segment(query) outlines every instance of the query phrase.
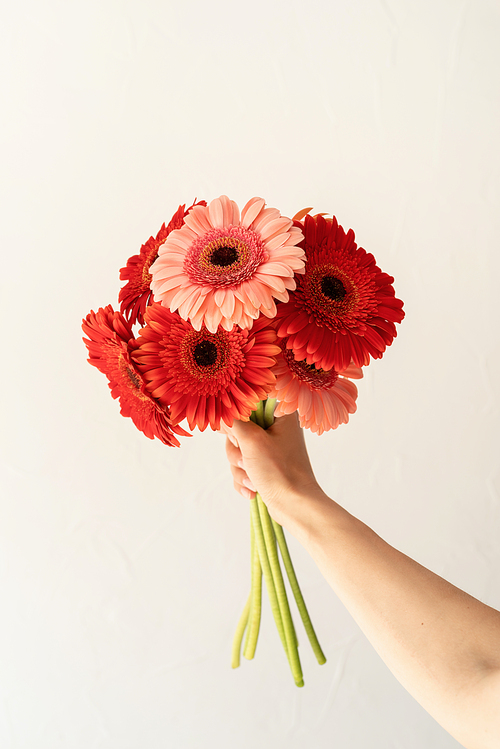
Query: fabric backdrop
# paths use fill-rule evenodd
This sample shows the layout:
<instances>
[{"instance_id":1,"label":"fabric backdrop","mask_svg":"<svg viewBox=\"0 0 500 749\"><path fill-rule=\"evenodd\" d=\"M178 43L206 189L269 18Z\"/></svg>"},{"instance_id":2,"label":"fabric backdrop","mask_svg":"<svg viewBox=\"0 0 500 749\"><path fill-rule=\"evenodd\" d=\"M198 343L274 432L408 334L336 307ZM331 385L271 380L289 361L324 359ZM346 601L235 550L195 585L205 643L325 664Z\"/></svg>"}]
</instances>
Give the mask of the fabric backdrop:
<instances>
[{"instance_id":1,"label":"fabric backdrop","mask_svg":"<svg viewBox=\"0 0 500 749\"><path fill-rule=\"evenodd\" d=\"M227 194L241 205L257 194L289 216L305 206L334 215L395 279L396 295L405 301L406 318L392 347L369 367L359 386L358 410L348 425L320 436L306 435L312 461L324 489L394 546L488 604L500 608L499 407L499 58L500 6L497 0L351 0L255 0L251 3L156 0L19 0L0 9L2 270L0 281L4 329L2 349L2 457L0 522L0 744L3 749L239 749L315 749L451 749L458 746L394 679L303 549L291 538L292 556L328 663L318 666L299 628L306 687L295 688L266 602L256 659L230 670L230 642L249 587L249 520L247 503L234 492L220 434L198 432L177 450L146 439L111 399L105 377L87 364L80 323L89 310L118 302L119 269L181 204Z\"/></svg>"}]
</instances>

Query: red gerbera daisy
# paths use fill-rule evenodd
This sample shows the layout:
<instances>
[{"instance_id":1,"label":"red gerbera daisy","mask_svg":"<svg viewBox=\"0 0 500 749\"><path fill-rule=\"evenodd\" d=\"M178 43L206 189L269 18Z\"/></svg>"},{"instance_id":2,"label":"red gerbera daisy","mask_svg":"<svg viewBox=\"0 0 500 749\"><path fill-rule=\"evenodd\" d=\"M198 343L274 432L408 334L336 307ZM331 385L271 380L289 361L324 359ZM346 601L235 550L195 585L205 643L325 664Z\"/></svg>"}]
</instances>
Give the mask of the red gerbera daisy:
<instances>
[{"instance_id":1,"label":"red gerbera daisy","mask_svg":"<svg viewBox=\"0 0 500 749\"><path fill-rule=\"evenodd\" d=\"M402 301L396 298L392 284L394 279L379 269L373 256L357 246L354 240L354 233L351 229L346 234L335 218L327 220L320 215L314 217L307 215L302 226L305 237L303 244L307 260L304 274L296 276L297 287L288 302L279 305L275 322L278 335L287 339L287 347L292 349L297 360L303 360L324 370L345 370L352 360L357 367L369 364L370 356L380 359L397 334L395 324L403 319Z\"/></svg>"},{"instance_id":2,"label":"red gerbera daisy","mask_svg":"<svg viewBox=\"0 0 500 749\"><path fill-rule=\"evenodd\" d=\"M295 359L293 353L282 341L282 351L273 370L276 376L276 385L268 396L278 400L275 411L277 417L298 411L299 419L301 426L319 434L338 427L342 423L347 423L350 415L356 411L357 387L347 378L358 379L364 377L361 368L351 365L341 372L334 369L326 371Z\"/></svg>"},{"instance_id":3,"label":"red gerbera daisy","mask_svg":"<svg viewBox=\"0 0 500 749\"><path fill-rule=\"evenodd\" d=\"M159 249L171 232L183 226L185 218L195 205L207 206L205 201L194 202L186 211L185 204L181 205L173 216L168 225L163 224L156 237L152 237L141 247L140 254L132 256L127 262L127 266L120 270L120 279L129 281L121 290L119 295L120 309L126 316L132 326L136 321L143 326L144 320L144 311L151 301L152 293L150 286L152 278L149 269L158 256Z\"/></svg>"},{"instance_id":4,"label":"red gerbera daisy","mask_svg":"<svg viewBox=\"0 0 500 749\"><path fill-rule=\"evenodd\" d=\"M221 327L213 334L204 325L200 331L195 330L191 324L158 303L154 303L145 311L146 324L137 340L139 346L133 355L141 370L152 395L170 408L173 420L176 424L186 418L191 429L197 426L202 432L209 424L214 431L220 429L221 421L231 427L234 419L247 421L261 399L265 398L276 380L271 369L280 350L276 343L276 334L264 318L258 319L251 330L243 330L235 326L230 332Z\"/></svg>"},{"instance_id":5,"label":"red gerbera daisy","mask_svg":"<svg viewBox=\"0 0 500 749\"><path fill-rule=\"evenodd\" d=\"M108 377L112 398L119 398L121 414L131 418L138 429L151 439L156 437L168 446L181 445L173 433L184 436L191 436L186 431L173 424L167 407L158 403L147 391L141 374L130 355L136 344L130 326L121 314L109 305L95 312L91 311L82 322L82 329L88 337L83 339L89 351L89 363L95 366Z\"/></svg>"}]
</instances>

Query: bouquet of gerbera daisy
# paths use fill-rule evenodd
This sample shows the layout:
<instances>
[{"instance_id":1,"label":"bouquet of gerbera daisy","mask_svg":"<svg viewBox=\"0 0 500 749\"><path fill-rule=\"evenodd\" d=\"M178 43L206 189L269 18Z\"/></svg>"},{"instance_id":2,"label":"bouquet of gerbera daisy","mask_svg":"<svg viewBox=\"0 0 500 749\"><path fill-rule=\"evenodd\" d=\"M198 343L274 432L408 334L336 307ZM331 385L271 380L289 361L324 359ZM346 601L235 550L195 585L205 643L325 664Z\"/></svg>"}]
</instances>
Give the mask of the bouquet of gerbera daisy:
<instances>
[{"instance_id":1,"label":"bouquet of gerbera daisy","mask_svg":"<svg viewBox=\"0 0 500 749\"><path fill-rule=\"evenodd\" d=\"M82 324L90 362L107 376L112 396L119 399L121 410L148 437L179 447L179 436L189 436L192 429L225 431L236 420L253 420L266 429L281 415L297 411L301 425L319 434L346 422L356 409L357 388L354 382L373 358L380 358L396 336L395 324L403 320L403 303L394 296L393 278L380 271L373 256L355 244L353 230L345 232L335 219L302 211L289 219L257 197L249 200L242 210L225 195L208 203L199 200L188 208L180 206L167 226L163 225L155 238L151 237L119 273L125 284L119 294L120 312L109 305L87 315ZM251 503L251 591L233 641L232 666L238 666L245 632L244 656L254 657L260 625L262 582L264 576L273 614L296 685L303 686L296 634L290 611L278 550L311 645L320 664L326 660L318 643L295 575L282 528L271 518L258 493ZM136 336L132 330L135 325L141 326Z\"/></svg>"}]
</instances>

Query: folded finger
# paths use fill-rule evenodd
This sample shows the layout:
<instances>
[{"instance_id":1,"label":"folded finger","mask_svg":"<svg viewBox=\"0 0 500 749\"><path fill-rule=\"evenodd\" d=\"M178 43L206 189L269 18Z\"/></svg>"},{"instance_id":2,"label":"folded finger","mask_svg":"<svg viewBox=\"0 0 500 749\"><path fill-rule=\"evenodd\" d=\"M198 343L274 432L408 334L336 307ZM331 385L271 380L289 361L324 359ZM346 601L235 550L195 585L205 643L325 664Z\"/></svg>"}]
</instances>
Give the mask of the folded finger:
<instances>
[{"instance_id":1,"label":"folded finger","mask_svg":"<svg viewBox=\"0 0 500 749\"><path fill-rule=\"evenodd\" d=\"M238 465L242 458L241 452L238 446L234 444L228 436L226 443L226 454L229 461L231 465Z\"/></svg>"}]
</instances>

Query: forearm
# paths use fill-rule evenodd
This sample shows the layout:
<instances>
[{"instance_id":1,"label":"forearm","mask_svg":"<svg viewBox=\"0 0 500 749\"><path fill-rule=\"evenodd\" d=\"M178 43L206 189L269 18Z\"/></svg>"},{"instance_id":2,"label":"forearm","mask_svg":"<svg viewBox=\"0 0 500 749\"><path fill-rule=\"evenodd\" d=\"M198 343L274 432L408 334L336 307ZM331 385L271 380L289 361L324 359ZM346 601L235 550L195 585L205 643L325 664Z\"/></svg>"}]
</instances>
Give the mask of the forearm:
<instances>
[{"instance_id":1,"label":"forearm","mask_svg":"<svg viewBox=\"0 0 500 749\"><path fill-rule=\"evenodd\" d=\"M469 733L476 737L491 718L491 731L496 730L493 701L490 708L484 698L482 684L500 672L500 613L476 600L389 545L368 527L318 490L312 495L294 498L289 504L291 511L283 523L307 549L332 587L396 677L436 720L467 747L500 746L500 737L493 743L467 743Z\"/></svg>"},{"instance_id":2,"label":"forearm","mask_svg":"<svg viewBox=\"0 0 500 749\"><path fill-rule=\"evenodd\" d=\"M260 489L272 517L294 535L309 552L332 587L396 677L433 717L468 749L500 749L500 613L474 599L387 544L370 529L325 495L314 477L296 415L280 417L267 432L250 423L235 422L232 429L234 443L228 442L227 449L236 489L246 496L253 496L252 487Z\"/></svg>"}]
</instances>

